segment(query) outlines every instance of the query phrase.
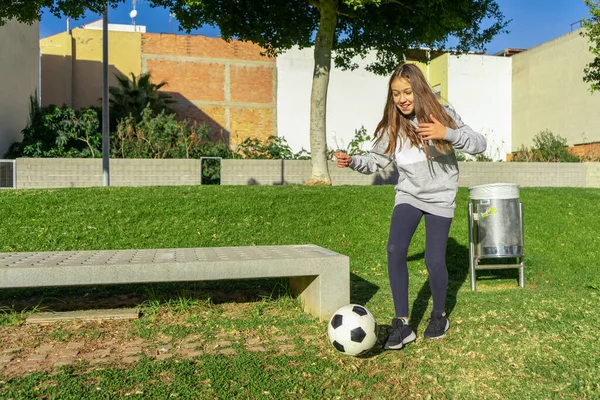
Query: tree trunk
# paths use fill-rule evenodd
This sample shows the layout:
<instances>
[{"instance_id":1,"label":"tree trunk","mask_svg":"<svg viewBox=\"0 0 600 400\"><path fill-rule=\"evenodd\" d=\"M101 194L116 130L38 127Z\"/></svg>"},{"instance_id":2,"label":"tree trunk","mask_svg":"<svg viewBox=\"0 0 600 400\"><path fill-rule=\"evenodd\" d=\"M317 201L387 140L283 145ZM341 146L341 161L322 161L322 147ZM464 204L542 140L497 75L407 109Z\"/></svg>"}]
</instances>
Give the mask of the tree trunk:
<instances>
[{"instance_id":1,"label":"tree trunk","mask_svg":"<svg viewBox=\"0 0 600 400\"><path fill-rule=\"evenodd\" d=\"M312 174L307 185L331 185L327 162L326 119L327 92L329 82L331 63L331 56L335 29L337 22L337 11L339 0L319 0L320 22L315 41L314 56L314 66L311 99L310 126L310 139Z\"/></svg>"}]
</instances>

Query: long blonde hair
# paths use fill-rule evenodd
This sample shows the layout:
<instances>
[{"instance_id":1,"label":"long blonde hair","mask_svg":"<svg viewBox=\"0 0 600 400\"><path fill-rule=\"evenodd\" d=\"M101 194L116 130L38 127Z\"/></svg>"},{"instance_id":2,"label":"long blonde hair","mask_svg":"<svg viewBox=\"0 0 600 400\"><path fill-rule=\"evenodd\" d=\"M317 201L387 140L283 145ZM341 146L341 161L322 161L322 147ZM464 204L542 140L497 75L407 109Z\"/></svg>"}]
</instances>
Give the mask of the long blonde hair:
<instances>
[{"instance_id":1,"label":"long blonde hair","mask_svg":"<svg viewBox=\"0 0 600 400\"><path fill-rule=\"evenodd\" d=\"M392 74L389 81L387 99L382 118L377 127L374 135L376 144L387 134L389 138L389 142L385 152L390 156L394 153L399 139L409 140L412 146L423 146L424 150L428 157L430 152L429 146L423 143L422 139L411 122L412 116L407 116L400 112L394 102L391 84L397 79L404 78L409 82L412 88L414 96L414 113L419 123L434 122L429 118L430 114L447 127L456 129L456 124L453 120L445 111L435 96L421 70L414 64L402 63ZM448 153L451 149L450 144L444 140L432 140L435 147L440 153Z\"/></svg>"}]
</instances>

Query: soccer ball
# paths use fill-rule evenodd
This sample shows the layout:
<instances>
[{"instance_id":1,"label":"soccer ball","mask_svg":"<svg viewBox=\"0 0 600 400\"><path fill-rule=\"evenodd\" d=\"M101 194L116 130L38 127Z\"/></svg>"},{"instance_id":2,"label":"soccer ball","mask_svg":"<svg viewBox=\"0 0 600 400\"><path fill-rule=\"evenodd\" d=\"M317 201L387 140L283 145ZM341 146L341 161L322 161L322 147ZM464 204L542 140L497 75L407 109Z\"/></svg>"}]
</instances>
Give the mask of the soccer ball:
<instances>
[{"instance_id":1,"label":"soccer ball","mask_svg":"<svg viewBox=\"0 0 600 400\"><path fill-rule=\"evenodd\" d=\"M357 356L366 353L375 345L377 338L377 324L373 315L363 306L355 304L348 304L338 309L331 318L328 324L328 337L333 346L339 351L348 355Z\"/></svg>"}]
</instances>

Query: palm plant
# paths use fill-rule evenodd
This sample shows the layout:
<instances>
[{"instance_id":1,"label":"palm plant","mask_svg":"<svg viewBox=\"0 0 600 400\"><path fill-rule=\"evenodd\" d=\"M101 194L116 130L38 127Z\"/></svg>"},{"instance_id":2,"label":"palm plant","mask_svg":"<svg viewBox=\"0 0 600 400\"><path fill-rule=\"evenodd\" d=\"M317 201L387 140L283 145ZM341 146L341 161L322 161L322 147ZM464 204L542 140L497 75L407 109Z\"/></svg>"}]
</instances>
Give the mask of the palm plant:
<instances>
[{"instance_id":1,"label":"palm plant","mask_svg":"<svg viewBox=\"0 0 600 400\"><path fill-rule=\"evenodd\" d=\"M169 113L173 112L168 105L175 103L171 96L163 92L158 91L168 82L164 81L157 84L151 82L151 73L143 73L137 77L131 72L131 79L115 73L119 86L112 86L109 88L110 98L110 104L111 128L115 128L119 121L123 118L130 116L139 121L143 111L148 105L154 114L158 114L163 110Z\"/></svg>"}]
</instances>

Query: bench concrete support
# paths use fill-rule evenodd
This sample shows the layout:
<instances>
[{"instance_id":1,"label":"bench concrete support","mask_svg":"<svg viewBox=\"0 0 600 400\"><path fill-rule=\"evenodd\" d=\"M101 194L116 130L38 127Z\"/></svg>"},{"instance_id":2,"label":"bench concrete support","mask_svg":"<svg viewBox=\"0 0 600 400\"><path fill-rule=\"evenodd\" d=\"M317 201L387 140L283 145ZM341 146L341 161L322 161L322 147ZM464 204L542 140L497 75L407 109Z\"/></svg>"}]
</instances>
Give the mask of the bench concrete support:
<instances>
[{"instance_id":1,"label":"bench concrete support","mask_svg":"<svg viewBox=\"0 0 600 400\"><path fill-rule=\"evenodd\" d=\"M289 245L285 246L260 246L168 249L41 252L0 253L0 288L14 288L168 282L273 278L289 277L293 293L299 296L303 304L304 310L322 319L327 319L340 307L350 302L350 274L348 257L314 245Z\"/></svg>"}]
</instances>

